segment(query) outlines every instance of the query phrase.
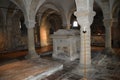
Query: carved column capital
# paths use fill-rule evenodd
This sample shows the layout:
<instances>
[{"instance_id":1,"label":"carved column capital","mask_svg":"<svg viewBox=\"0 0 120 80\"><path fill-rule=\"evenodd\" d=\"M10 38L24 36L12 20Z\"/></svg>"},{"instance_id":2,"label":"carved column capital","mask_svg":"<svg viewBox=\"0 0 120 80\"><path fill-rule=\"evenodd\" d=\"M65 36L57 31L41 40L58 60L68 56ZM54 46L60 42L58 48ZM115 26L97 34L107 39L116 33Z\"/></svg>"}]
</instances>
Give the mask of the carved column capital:
<instances>
[{"instance_id":1,"label":"carved column capital","mask_svg":"<svg viewBox=\"0 0 120 80\"><path fill-rule=\"evenodd\" d=\"M93 4L94 0L75 0L77 8L77 12L79 10L93 10Z\"/></svg>"},{"instance_id":2,"label":"carved column capital","mask_svg":"<svg viewBox=\"0 0 120 80\"><path fill-rule=\"evenodd\" d=\"M94 17L96 13L94 11L84 10L79 10L75 12L74 15L78 17L89 16Z\"/></svg>"},{"instance_id":3,"label":"carved column capital","mask_svg":"<svg viewBox=\"0 0 120 80\"><path fill-rule=\"evenodd\" d=\"M86 25L90 26L91 25L93 21L93 17L95 16L95 12L93 10L92 12L86 11L76 11L75 14L80 25L82 26Z\"/></svg>"},{"instance_id":4,"label":"carved column capital","mask_svg":"<svg viewBox=\"0 0 120 80\"><path fill-rule=\"evenodd\" d=\"M107 19L103 19L104 25L106 29L109 27L110 27L110 22L111 24L112 19L106 18Z\"/></svg>"},{"instance_id":5,"label":"carved column capital","mask_svg":"<svg viewBox=\"0 0 120 80\"><path fill-rule=\"evenodd\" d=\"M35 23L37 23L33 20L26 20L25 23L27 28L34 28L35 27Z\"/></svg>"}]
</instances>

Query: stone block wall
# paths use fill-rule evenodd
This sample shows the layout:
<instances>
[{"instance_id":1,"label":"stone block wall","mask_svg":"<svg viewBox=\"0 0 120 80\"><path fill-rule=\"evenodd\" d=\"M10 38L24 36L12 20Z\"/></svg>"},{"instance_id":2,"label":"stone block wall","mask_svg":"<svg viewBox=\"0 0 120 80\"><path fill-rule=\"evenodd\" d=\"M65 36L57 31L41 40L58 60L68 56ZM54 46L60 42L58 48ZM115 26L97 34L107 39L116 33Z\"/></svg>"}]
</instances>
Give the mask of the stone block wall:
<instances>
[{"instance_id":1,"label":"stone block wall","mask_svg":"<svg viewBox=\"0 0 120 80\"><path fill-rule=\"evenodd\" d=\"M6 39L6 35L0 31L0 51L4 51L6 47L6 44L7 40Z\"/></svg>"},{"instance_id":2,"label":"stone block wall","mask_svg":"<svg viewBox=\"0 0 120 80\"><path fill-rule=\"evenodd\" d=\"M27 35L23 36L24 35L21 35L20 29L18 25L9 25L5 26L2 24L0 24L0 53L2 53L12 51L26 49L27 47Z\"/></svg>"}]
</instances>

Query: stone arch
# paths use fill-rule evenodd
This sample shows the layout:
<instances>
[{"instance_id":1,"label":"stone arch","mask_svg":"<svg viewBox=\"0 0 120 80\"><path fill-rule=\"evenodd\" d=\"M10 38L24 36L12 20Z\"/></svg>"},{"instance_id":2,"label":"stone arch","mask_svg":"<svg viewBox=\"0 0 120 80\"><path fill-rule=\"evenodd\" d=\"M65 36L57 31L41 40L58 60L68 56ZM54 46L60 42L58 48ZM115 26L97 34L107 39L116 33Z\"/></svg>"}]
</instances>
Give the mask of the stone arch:
<instances>
[{"instance_id":1,"label":"stone arch","mask_svg":"<svg viewBox=\"0 0 120 80\"><path fill-rule=\"evenodd\" d=\"M72 7L69 12L65 13L63 8L60 6L59 7L52 2L46 2L41 6L40 10L42 11L37 12L41 14L37 14L42 16L43 12L46 11L47 7L48 8L52 9L56 11L60 14L62 19L62 24L64 25L61 25L65 28L68 23L70 26L70 22L71 16L74 12L75 10L75 6L72 6ZM66 17L66 13L67 15L69 17ZM40 18L41 18L41 17L40 16ZM70 20L67 20L68 19Z\"/></svg>"},{"instance_id":2,"label":"stone arch","mask_svg":"<svg viewBox=\"0 0 120 80\"><path fill-rule=\"evenodd\" d=\"M120 36L118 35L120 31L120 29L119 24L120 26L119 22L119 18L120 6L120 1L119 0L115 0L113 4L111 12L112 18L112 46L115 47L120 47L119 44L120 46L120 37L119 39Z\"/></svg>"},{"instance_id":3,"label":"stone arch","mask_svg":"<svg viewBox=\"0 0 120 80\"><path fill-rule=\"evenodd\" d=\"M38 11L36 15L38 17L39 16L38 20L39 20L39 22L40 22L41 19L44 12L48 9L53 9L55 11L59 13L61 9L59 8L54 3L51 2L45 2L43 5L42 4ZM41 24L39 23L39 24Z\"/></svg>"},{"instance_id":4,"label":"stone arch","mask_svg":"<svg viewBox=\"0 0 120 80\"><path fill-rule=\"evenodd\" d=\"M6 46L5 50L13 50L11 49L15 46L12 45L13 40L12 35L12 28L13 30L12 25L13 27L12 23L13 21L12 20L12 16L14 8L14 4L12 2L8 2L7 6L6 7L8 8L3 8L4 15L5 25L4 27L6 27L2 30L4 31L4 35L6 39L5 42L5 46Z\"/></svg>"},{"instance_id":5,"label":"stone arch","mask_svg":"<svg viewBox=\"0 0 120 80\"><path fill-rule=\"evenodd\" d=\"M42 18L45 17L43 18L49 21L51 18L53 21L53 17L51 16L55 16L56 17L55 19L56 21L57 19L56 15L57 16L58 16L59 19L61 19L61 17L60 13L50 8L47 8L49 9L45 9L47 10L43 13ZM59 27L57 28L63 28L61 27L63 26ZM56 28L55 31L57 30ZM62 20L60 20L60 21L61 21ZM60 25L61 25L61 24L60 23Z\"/></svg>"},{"instance_id":6,"label":"stone arch","mask_svg":"<svg viewBox=\"0 0 120 80\"><path fill-rule=\"evenodd\" d=\"M75 9L71 9L71 10L65 13L66 12L62 12L61 14L62 18L62 24L63 28L68 29L72 28L71 22L72 16L74 13Z\"/></svg>"},{"instance_id":7,"label":"stone arch","mask_svg":"<svg viewBox=\"0 0 120 80\"><path fill-rule=\"evenodd\" d=\"M120 9L117 8L117 12L113 15L113 24L112 29L113 27L112 31L113 35L112 33L113 39L112 37L113 43L113 47L120 48L120 35L118 35L120 32ZM119 6L120 6L120 5L119 4Z\"/></svg>"},{"instance_id":8,"label":"stone arch","mask_svg":"<svg viewBox=\"0 0 120 80\"><path fill-rule=\"evenodd\" d=\"M8 19L12 19L18 12L19 11L21 10L19 9L18 9L16 5L12 2L10 2L8 6L6 17L6 18L10 21L7 21L7 24L12 24L12 20L10 20Z\"/></svg>"},{"instance_id":9,"label":"stone arch","mask_svg":"<svg viewBox=\"0 0 120 80\"><path fill-rule=\"evenodd\" d=\"M45 1L46 0L35 0L37 1L31 0L30 1L24 0L10 0L19 7L19 10L20 8L23 13L25 18L25 22L27 27L31 25L33 28L35 24L35 17L38 11L38 10L40 7ZM29 24L32 22L34 24Z\"/></svg>"},{"instance_id":10,"label":"stone arch","mask_svg":"<svg viewBox=\"0 0 120 80\"><path fill-rule=\"evenodd\" d=\"M54 31L52 32L56 32L58 29L62 28L62 22L61 17L58 13L54 12L50 14L49 14L47 18L46 17L47 21L48 22L51 24L50 28ZM51 32L51 34L52 34L52 33Z\"/></svg>"},{"instance_id":11,"label":"stone arch","mask_svg":"<svg viewBox=\"0 0 120 80\"><path fill-rule=\"evenodd\" d=\"M119 10L120 12L120 6L119 8L120 4L120 1L119 0L115 0L113 5L112 8L112 17L114 18L118 18Z\"/></svg>"},{"instance_id":12,"label":"stone arch","mask_svg":"<svg viewBox=\"0 0 120 80\"><path fill-rule=\"evenodd\" d=\"M7 23L7 27L6 27L8 31L7 33L8 37L7 36L8 40L7 38L8 41L7 42L8 50L12 50L19 49L20 50L21 49L25 49L27 46L27 34L26 36L26 37L25 37L21 35L21 31L20 20L21 16L24 16L22 11L20 11L22 10L18 8L17 5L12 2L10 2L8 6L7 15L6 13ZM14 45L15 46L12 45L13 43Z\"/></svg>"},{"instance_id":13,"label":"stone arch","mask_svg":"<svg viewBox=\"0 0 120 80\"><path fill-rule=\"evenodd\" d=\"M73 1L73 3L71 4L71 6L69 5L69 7L67 6L67 8L66 9L63 9L61 10L61 17L62 17L62 26L63 26L63 28L68 29L72 28L72 23L71 22L72 20L71 20L73 17L74 16L74 13L76 11L76 4L75 4L75 1ZM68 9L67 8L68 8ZM67 10L66 10L67 9Z\"/></svg>"},{"instance_id":14,"label":"stone arch","mask_svg":"<svg viewBox=\"0 0 120 80\"><path fill-rule=\"evenodd\" d=\"M53 25L48 21L45 20L49 20L48 17L53 14L57 14L61 19L60 12L60 8L55 5L54 3L50 2L47 2L43 3L37 12L36 17L36 22L35 33L37 33L37 35L35 35L35 44L36 42L38 46L43 46L41 47L49 45L49 41L43 40L45 41L45 45L44 43L42 44L43 41L41 40L42 36L41 38L42 35L42 31L41 33L42 29L41 31L41 25L43 25L45 21L46 22L47 22L48 25L49 23L48 27L51 25ZM47 39L50 34L48 33L50 33L48 29L50 28L46 29L48 28L43 28L48 30L47 33L48 36L46 37Z\"/></svg>"},{"instance_id":15,"label":"stone arch","mask_svg":"<svg viewBox=\"0 0 120 80\"><path fill-rule=\"evenodd\" d=\"M38 30L39 34L39 36L38 37L40 42L40 46L42 47L47 46L52 44L52 42L50 38L50 34L54 34L52 33L54 32L61 28L60 24L61 26L61 16L58 12L58 11L53 10L55 9L48 8L43 10L47 10L43 12L42 16L40 16L41 18L42 19L38 21L40 21L39 27L38 25L39 29L38 27L39 32ZM37 17L39 17L38 15Z\"/></svg>"}]
</instances>

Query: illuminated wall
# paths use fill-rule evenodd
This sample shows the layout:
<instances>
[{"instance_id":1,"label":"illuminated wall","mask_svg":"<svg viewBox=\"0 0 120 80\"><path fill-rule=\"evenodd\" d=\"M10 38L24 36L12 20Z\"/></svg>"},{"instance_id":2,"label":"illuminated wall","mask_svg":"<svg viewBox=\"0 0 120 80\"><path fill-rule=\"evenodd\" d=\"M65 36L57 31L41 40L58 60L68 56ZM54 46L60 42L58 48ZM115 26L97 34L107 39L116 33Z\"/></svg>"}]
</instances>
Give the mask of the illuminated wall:
<instances>
[{"instance_id":1,"label":"illuminated wall","mask_svg":"<svg viewBox=\"0 0 120 80\"><path fill-rule=\"evenodd\" d=\"M49 44L49 38L50 40L49 35L49 23L47 23L46 18L43 18L41 23L40 30L40 39L41 47L48 46Z\"/></svg>"},{"instance_id":2,"label":"illuminated wall","mask_svg":"<svg viewBox=\"0 0 120 80\"><path fill-rule=\"evenodd\" d=\"M60 14L59 16L58 13L51 13L54 11L52 10L47 9L49 10L45 11L44 15L42 16L42 20L40 22L40 27L39 25L40 29L39 27L40 31L39 29L40 39L40 46L42 47L50 45L52 45L52 41L53 43L52 38L50 38L51 33L52 34L59 29L62 28L62 22Z\"/></svg>"}]
</instances>

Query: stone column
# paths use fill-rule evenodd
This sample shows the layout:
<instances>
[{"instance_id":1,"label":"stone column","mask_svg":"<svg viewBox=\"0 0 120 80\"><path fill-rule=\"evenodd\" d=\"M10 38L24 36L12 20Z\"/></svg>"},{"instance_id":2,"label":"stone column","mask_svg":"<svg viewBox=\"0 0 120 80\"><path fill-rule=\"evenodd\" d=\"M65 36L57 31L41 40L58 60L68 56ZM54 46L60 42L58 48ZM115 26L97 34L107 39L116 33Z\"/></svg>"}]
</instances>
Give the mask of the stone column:
<instances>
[{"instance_id":1,"label":"stone column","mask_svg":"<svg viewBox=\"0 0 120 80\"><path fill-rule=\"evenodd\" d=\"M82 11L78 12L80 11L76 12L75 11L75 15L77 16L78 23L80 24L81 27L80 30L80 59L79 64L75 72L73 73L76 73L80 75L84 75L84 78L86 74L86 77L90 75L88 72L95 70L91 64L91 35L90 24L91 26L93 19L94 14L95 16L95 12L91 12L87 11L81 12Z\"/></svg>"},{"instance_id":2,"label":"stone column","mask_svg":"<svg viewBox=\"0 0 120 80\"><path fill-rule=\"evenodd\" d=\"M67 24L66 29L69 29L67 30L71 29L71 24Z\"/></svg>"},{"instance_id":3,"label":"stone column","mask_svg":"<svg viewBox=\"0 0 120 80\"><path fill-rule=\"evenodd\" d=\"M26 25L28 30L27 33L28 31L28 55L25 57L29 59L31 58L35 58L39 57L35 50L35 46L34 37L34 30L35 22L33 21L26 21Z\"/></svg>"},{"instance_id":4,"label":"stone column","mask_svg":"<svg viewBox=\"0 0 120 80\"><path fill-rule=\"evenodd\" d=\"M76 16L79 24L80 24L81 28L80 29L80 58L79 65L77 69L77 73L83 75L85 76L83 77L87 77L88 72L87 74L87 72L92 70L94 69L90 67L92 67L91 64L91 36L90 25L92 24L94 15L95 15L95 12L93 10L93 0L75 0L76 2L77 11L75 13Z\"/></svg>"},{"instance_id":5,"label":"stone column","mask_svg":"<svg viewBox=\"0 0 120 80\"><path fill-rule=\"evenodd\" d=\"M81 66L85 64L88 66L91 66L91 35L90 24L91 26L93 19L94 14L95 16L95 12L91 12L86 11L82 12L75 12L75 14L77 17L78 22L80 25L81 26L80 31L80 61L79 65ZM85 14L86 12L86 15L82 15L80 14Z\"/></svg>"},{"instance_id":6,"label":"stone column","mask_svg":"<svg viewBox=\"0 0 120 80\"><path fill-rule=\"evenodd\" d=\"M85 64L85 61L86 61L86 66L90 66L91 64L91 44L90 46L91 42L91 37L90 24L84 24L84 26L81 26L80 33L80 64L79 65L81 66ZM85 60L85 59L86 59L86 60Z\"/></svg>"},{"instance_id":7,"label":"stone column","mask_svg":"<svg viewBox=\"0 0 120 80\"><path fill-rule=\"evenodd\" d=\"M111 28L110 24L111 20L110 19L106 19L104 20L105 32L105 48L111 48Z\"/></svg>"},{"instance_id":8,"label":"stone column","mask_svg":"<svg viewBox=\"0 0 120 80\"><path fill-rule=\"evenodd\" d=\"M103 51L104 54L109 54L113 53L112 44L111 46L112 42L111 37L112 39L111 32L111 19L104 19L105 33L105 49Z\"/></svg>"},{"instance_id":9,"label":"stone column","mask_svg":"<svg viewBox=\"0 0 120 80\"><path fill-rule=\"evenodd\" d=\"M9 17L6 25L6 30L7 34L6 32L7 36L7 50L9 50L13 49L12 44L12 19L13 18Z\"/></svg>"},{"instance_id":10,"label":"stone column","mask_svg":"<svg viewBox=\"0 0 120 80\"><path fill-rule=\"evenodd\" d=\"M71 12L66 11L61 14L62 16L62 24L63 28L69 30L71 27L70 18L71 20Z\"/></svg>"},{"instance_id":11,"label":"stone column","mask_svg":"<svg viewBox=\"0 0 120 80\"><path fill-rule=\"evenodd\" d=\"M62 24L63 28L67 29L68 31L71 27L71 24L63 24L63 26Z\"/></svg>"}]
</instances>

